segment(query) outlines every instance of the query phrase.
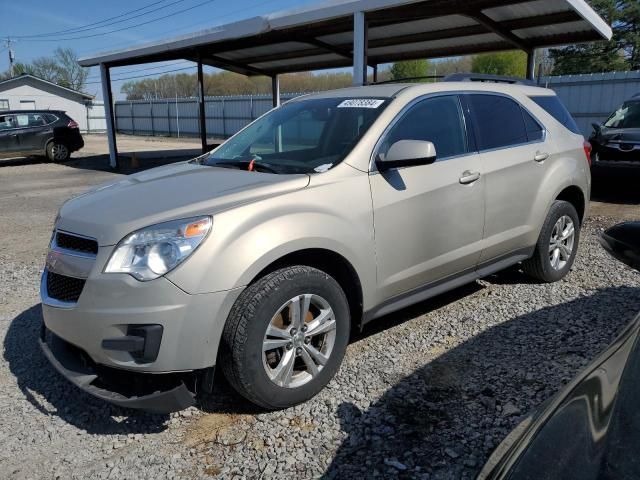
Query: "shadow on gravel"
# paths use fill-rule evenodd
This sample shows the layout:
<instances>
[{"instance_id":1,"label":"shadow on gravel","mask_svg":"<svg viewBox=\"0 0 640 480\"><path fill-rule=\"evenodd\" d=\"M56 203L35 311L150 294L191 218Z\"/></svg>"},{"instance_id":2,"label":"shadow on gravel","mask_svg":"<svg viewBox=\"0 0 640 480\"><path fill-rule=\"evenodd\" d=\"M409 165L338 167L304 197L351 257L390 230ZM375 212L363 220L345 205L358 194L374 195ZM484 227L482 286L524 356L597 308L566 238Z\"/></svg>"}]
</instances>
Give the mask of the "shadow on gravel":
<instances>
[{"instance_id":1,"label":"shadow on gravel","mask_svg":"<svg viewBox=\"0 0 640 480\"><path fill-rule=\"evenodd\" d=\"M16 378L19 387L28 401L42 413L46 415L55 415L67 422L89 433L103 434L157 433L166 429L167 415L153 415L118 407L96 399L73 386L52 368L40 350L38 343L39 331L42 320L41 306L38 304L23 312L11 322L4 341L4 357L7 361L11 372ZM42 402L38 397L43 397L47 403Z\"/></svg>"},{"instance_id":2,"label":"shadow on gravel","mask_svg":"<svg viewBox=\"0 0 640 480\"><path fill-rule=\"evenodd\" d=\"M640 168L636 167L617 167L619 168L596 167L592 172L593 177L592 194L592 200L608 203L623 205L640 205L640 189L637 188L640 181Z\"/></svg>"},{"instance_id":3,"label":"shadow on gravel","mask_svg":"<svg viewBox=\"0 0 640 480\"><path fill-rule=\"evenodd\" d=\"M640 289L621 287L603 289L567 303L542 309L496 326L465 342L431 361L395 385L365 411L352 404L342 403L338 411L343 431L348 434L323 478L408 478L451 479L474 478L492 451L517 424L520 418L554 394L584 367L614 339L618 331L634 318L640 308Z\"/></svg>"}]
</instances>

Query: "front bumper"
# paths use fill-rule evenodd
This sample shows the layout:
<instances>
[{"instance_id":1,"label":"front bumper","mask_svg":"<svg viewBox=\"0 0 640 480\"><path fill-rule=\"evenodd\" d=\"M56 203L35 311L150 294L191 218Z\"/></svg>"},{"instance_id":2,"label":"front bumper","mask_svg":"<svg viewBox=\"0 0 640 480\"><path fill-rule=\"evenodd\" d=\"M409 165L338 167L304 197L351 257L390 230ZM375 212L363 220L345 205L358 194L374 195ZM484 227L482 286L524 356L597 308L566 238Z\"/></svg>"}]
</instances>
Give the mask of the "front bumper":
<instances>
[{"instance_id":1,"label":"front bumper","mask_svg":"<svg viewBox=\"0 0 640 480\"><path fill-rule=\"evenodd\" d=\"M595 145L592 155L592 162L593 166L620 167L640 167L640 145L630 145L627 147L623 145L619 147L612 147L600 145Z\"/></svg>"},{"instance_id":2,"label":"front bumper","mask_svg":"<svg viewBox=\"0 0 640 480\"><path fill-rule=\"evenodd\" d=\"M139 372L162 373L203 369L215 365L219 341L226 318L241 289L207 294L191 295L184 292L168 280L162 277L150 282L140 282L125 274L104 274L99 272L89 276L77 302L69 306L50 300L46 295L46 282L42 283L43 318L46 327L62 339L85 351L92 361L100 365ZM129 337L131 326L158 325L162 327L162 335L157 353L153 361L145 361L128 352L104 348L103 341Z\"/></svg>"},{"instance_id":3,"label":"front bumper","mask_svg":"<svg viewBox=\"0 0 640 480\"><path fill-rule=\"evenodd\" d=\"M141 379L128 377L126 373L116 372L110 372L118 377L118 382L110 382L108 376L100 375L100 367L92 362L82 350L74 347L46 329L43 324L41 336L39 340L40 346L45 356L56 370L70 382L87 393L102 400L124 407L144 410L153 413L168 413L184 409L195 404L195 395L178 376L172 376L164 379L164 388L150 387L136 380Z\"/></svg>"}]
</instances>

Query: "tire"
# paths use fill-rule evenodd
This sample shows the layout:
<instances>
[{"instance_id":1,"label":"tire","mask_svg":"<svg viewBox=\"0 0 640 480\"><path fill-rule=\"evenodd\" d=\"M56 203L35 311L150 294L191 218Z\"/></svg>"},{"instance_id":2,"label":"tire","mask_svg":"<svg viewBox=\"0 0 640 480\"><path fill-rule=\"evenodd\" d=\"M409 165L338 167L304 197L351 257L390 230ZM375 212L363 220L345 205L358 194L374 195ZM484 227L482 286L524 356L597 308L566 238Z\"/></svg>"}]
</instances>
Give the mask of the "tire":
<instances>
[{"instance_id":1,"label":"tire","mask_svg":"<svg viewBox=\"0 0 640 480\"><path fill-rule=\"evenodd\" d=\"M572 267L577 253L580 237L580 219L574 206L570 202L556 200L552 205L543 226L532 257L523 263L523 270L530 276L542 282L549 283L560 281L568 274ZM572 224L574 233L572 239L560 240L569 233L568 226ZM559 245L561 244L570 249L570 253ZM559 234L559 230L563 230L564 235ZM564 218L565 224L560 223Z\"/></svg>"},{"instance_id":2,"label":"tire","mask_svg":"<svg viewBox=\"0 0 640 480\"><path fill-rule=\"evenodd\" d=\"M347 299L339 284L329 275L317 269L305 266L293 266L278 270L263 277L246 289L235 302L224 328L221 340L219 362L226 378L238 393L260 407L271 410L287 408L305 402L323 389L338 371L348 344L350 329L350 317ZM303 312L306 299L310 306L306 315L300 315L296 336L290 336L293 323L287 324L297 303ZM318 352L327 356L323 366L311 357ZM286 374L287 370L277 368L291 364L291 375ZM321 324L327 332L313 334ZM277 347L262 353L266 345ZM309 359L317 367L315 372L309 365ZM267 335L267 327L277 335Z\"/></svg>"},{"instance_id":3,"label":"tire","mask_svg":"<svg viewBox=\"0 0 640 480\"><path fill-rule=\"evenodd\" d=\"M53 141L47 145L46 150L46 156L49 161L58 163L67 161L70 157L71 153L67 145Z\"/></svg>"}]
</instances>

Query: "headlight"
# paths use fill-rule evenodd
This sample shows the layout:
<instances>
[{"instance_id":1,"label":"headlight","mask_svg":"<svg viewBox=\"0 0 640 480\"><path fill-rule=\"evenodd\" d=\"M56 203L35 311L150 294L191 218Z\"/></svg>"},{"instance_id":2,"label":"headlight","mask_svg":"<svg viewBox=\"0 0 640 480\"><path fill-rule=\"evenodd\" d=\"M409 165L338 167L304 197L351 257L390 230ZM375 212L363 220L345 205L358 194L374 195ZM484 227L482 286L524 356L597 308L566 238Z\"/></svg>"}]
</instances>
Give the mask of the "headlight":
<instances>
[{"instance_id":1,"label":"headlight","mask_svg":"<svg viewBox=\"0 0 640 480\"><path fill-rule=\"evenodd\" d=\"M173 221L155 225L139 230L128 235L117 245L104 270L105 273L128 273L138 280L143 281L153 280L171 271L193 253L210 231L212 226L212 217L199 217Z\"/></svg>"}]
</instances>

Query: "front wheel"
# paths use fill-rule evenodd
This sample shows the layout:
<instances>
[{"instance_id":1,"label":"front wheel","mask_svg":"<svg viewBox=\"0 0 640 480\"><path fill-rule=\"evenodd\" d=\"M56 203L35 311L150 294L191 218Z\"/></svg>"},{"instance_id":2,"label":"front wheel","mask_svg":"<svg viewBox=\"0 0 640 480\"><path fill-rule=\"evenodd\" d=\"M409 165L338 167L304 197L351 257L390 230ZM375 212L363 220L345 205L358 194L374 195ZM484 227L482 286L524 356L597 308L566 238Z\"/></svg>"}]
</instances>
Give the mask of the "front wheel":
<instances>
[{"instance_id":1,"label":"front wheel","mask_svg":"<svg viewBox=\"0 0 640 480\"><path fill-rule=\"evenodd\" d=\"M47 159L52 162L62 162L67 161L70 157L71 153L69 149L65 144L52 141L47 145L46 152Z\"/></svg>"},{"instance_id":2,"label":"front wheel","mask_svg":"<svg viewBox=\"0 0 640 480\"><path fill-rule=\"evenodd\" d=\"M564 278L569 272L575 260L578 248L580 233L580 220L574 206L570 202L556 200L552 205L544 224L532 258L523 263L524 272L541 281L549 283L556 282Z\"/></svg>"},{"instance_id":3,"label":"front wheel","mask_svg":"<svg viewBox=\"0 0 640 480\"><path fill-rule=\"evenodd\" d=\"M286 408L303 402L311 398L324 388L337 372L344 356L348 342L350 329L349 306L345 295L339 284L329 275L315 268L304 266L294 266L279 270L265 276L247 288L240 296L233 307L224 329L220 350L220 362L226 378L239 393L252 402L264 408L275 409Z\"/></svg>"}]
</instances>

